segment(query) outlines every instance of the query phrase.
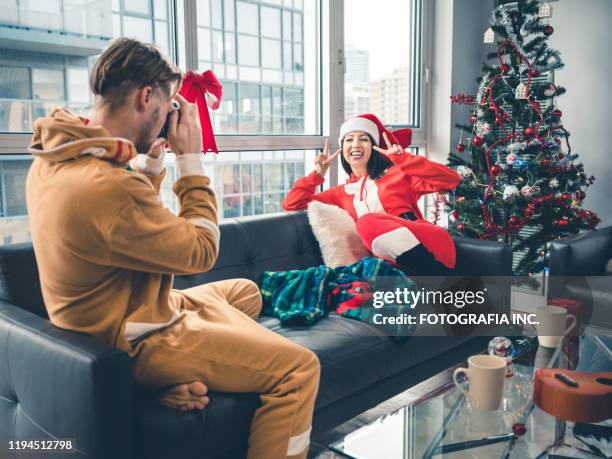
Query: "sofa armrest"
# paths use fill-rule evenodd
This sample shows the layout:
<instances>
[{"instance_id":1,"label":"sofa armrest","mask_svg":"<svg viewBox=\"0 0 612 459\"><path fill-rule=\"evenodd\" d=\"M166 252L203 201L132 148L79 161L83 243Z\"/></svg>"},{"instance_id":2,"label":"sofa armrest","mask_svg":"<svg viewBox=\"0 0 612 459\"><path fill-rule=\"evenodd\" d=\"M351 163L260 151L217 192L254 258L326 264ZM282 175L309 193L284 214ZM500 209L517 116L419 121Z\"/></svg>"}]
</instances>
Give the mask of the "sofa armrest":
<instances>
[{"instance_id":1,"label":"sofa armrest","mask_svg":"<svg viewBox=\"0 0 612 459\"><path fill-rule=\"evenodd\" d=\"M0 301L0 440L61 439L73 439L80 454L74 456L98 459L134 459L134 400L131 360L125 352L104 345L87 336L56 328L48 321L5 301Z\"/></svg>"},{"instance_id":2,"label":"sofa armrest","mask_svg":"<svg viewBox=\"0 0 612 459\"><path fill-rule=\"evenodd\" d=\"M487 241L478 239L459 237L453 237L456 246L457 260L454 275L483 276L512 276L512 251L509 245L494 241Z\"/></svg>"},{"instance_id":3,"label":"sofa armrest","mask_svg":"<svg viewBox=\"0 0 612 459\"><path fill-rule=\"evenodd\" d=\"M598 276L605 275L605 267L607 262L612 256L612 226L601 229L585 232L552 243L550 254L550 276Z\"/></svg>"}]
</instances>

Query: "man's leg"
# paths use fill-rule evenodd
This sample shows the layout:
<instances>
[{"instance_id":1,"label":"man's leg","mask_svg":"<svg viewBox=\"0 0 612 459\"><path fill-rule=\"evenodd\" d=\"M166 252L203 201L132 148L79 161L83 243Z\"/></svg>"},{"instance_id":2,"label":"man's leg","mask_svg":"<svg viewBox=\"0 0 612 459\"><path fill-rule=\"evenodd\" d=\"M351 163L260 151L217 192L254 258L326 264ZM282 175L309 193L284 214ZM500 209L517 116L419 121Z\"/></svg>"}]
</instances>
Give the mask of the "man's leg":
<instances>
[{"instance_id":1,"label":"man's leg","mask_svg":"<svg viewBox=\"0 0 612 459\"><path fill-rule=\"evenodd\" d=\"M198 309L204 305L213 302L225 302L249 316L254 320L258 318L262 307L262 300L260 290L256 283L248 279L231 279L205 284L180 291L180 293L189 300L187 303L189 307Z\"/></svg>"},{"instance_id":2,"label":"man's leg","mask_svg":"<svg viewBox=\"0 0 612 459\"><path fill-rule=\"evenodd\" d=\"M267 329L224 301L217 301L188 311L185 317L170 327L153 335L137 344L134 354L134 372L137 383L149 387L159 387L179 385L191 381L204 381L211 390L227 392L254 392L260 394L262 405L256 412L251 426L249 458L279 458L288 457L305 458L307 453L312 417L319 379L319 361L314 353ZM189 293L190 300L196 296Z\"/></svg>"},{"instance_id":3,"label":"man's leg","mask_svg":"<svg viewBox=\"0 0 612 459\"><path fill-rule=\"evenodd\" d=\"M231 279L201 285L180 291L180 295L176 303L181 305L181 309L198 310L206 304L217 302L226 302L255 320L259 317L262 305L262 300L259 288L257 284L247 279ZM185 411L196 409L203 410L210 400L207 396L208 389L204 382L198 381L181 384L162 390L155 398L162 404L168 407Z\"/></svg>"}]
</instances>

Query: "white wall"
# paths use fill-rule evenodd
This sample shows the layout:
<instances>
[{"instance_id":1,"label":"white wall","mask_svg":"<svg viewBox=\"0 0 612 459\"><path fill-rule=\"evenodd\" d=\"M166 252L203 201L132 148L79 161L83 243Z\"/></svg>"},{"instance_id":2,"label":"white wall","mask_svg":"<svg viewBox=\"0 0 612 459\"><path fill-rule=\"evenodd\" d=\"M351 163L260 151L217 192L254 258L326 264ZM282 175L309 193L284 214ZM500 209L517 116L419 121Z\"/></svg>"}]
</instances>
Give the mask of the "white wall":
<instances>
[{"instance_id":1,"label":"white wall","mask_svg":"<svg viewBox=\"0 0 612 459\"><path fill-rule=\"evenodd\" d=\"M459 131L454 128L455 123L467 124L469 109L464 105L451 105L450 96L460 93L475 95L478 86L476 79L481 73L481 65L485 56L483 34L488 26L488 19L493 8L493 0L435 0L433 60L432 100L430 140L428 151L430 158L440 162L446 162L448 154L459 140Z\"/></svg>"},{"instance_id":2,"label":"white wall","mask_svg":"<svg viewBox=\"0 0 612 459\"><path fill-rule=\"evenodd\" d=\"M595 175L596 180L593 186L588 189L584 206L597 212L602 220L600 227L612 225L612 121L612 104L611 89L612 60L611 55L612 33L610 26L612 19L612 0L561 0L550 4L553 8L553 16L550 21L555 30L549 41L550 46L560 51L565 67L555 73L555 83L567 88L567 93L557 99L558 105L563 113L562 122L571 134L570 140L572 151L579 154L587 175Z\"/></svg>"},{"instance_id":3,"label":"white wall","mask_svg":"<svg viewBox=\"0 0 612 459\"><path fill-rule=\"evenodd\" d=\"M612 102L610 85L612 70L611 52L612 32L608 25L612 22L612 0L562 0L553 2L553 16L550 21L555 30L549 41L550 46L560 51L565 67L555 73L556 83L567 88L567 93L557 99L559 108L563 111L563 124L572 134L570 140L574 152L579 153L587 174L596 176L595 184L588 191L584 206L597 212L602 219L601 227L612 224L612 142L608 137L612 130ZM476 79L481 73L481 66L487 52L495 50L494 46L483 44L483 34L488 26L488 20L494 5L493 0L434 0L432 63L431 101L428 156L432 159L445 163L448 154L457 142L459 133L453 128L456 122L467 124L467 108L450 104L450 95L460 93L475 95L477 87Z\"/></svg>"},{"instance_id":4,"label":"white wall","mask_svg":"<svg viewBox=\"0 0 612 459\"><path fill-rule=\"evenodd\" d=\"M428 128L428 143L427 154L429 158L444 163L450 142L450 136L451 116L449 99L451 88L452 66L452 39L453 21L452 0L436 0L434 6L432 53L432 68L430 74L430 95L431 105L427 124Z\"/></svg>"}]
</instances>

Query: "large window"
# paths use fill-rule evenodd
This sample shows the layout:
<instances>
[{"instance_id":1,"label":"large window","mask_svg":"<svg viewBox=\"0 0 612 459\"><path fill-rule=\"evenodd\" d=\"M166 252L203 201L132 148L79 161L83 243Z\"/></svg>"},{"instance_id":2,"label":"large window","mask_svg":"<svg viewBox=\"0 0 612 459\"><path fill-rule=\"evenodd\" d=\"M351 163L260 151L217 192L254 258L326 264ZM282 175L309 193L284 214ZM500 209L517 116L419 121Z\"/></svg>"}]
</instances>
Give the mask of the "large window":
<instances>
[{"instance_id":1,"label":"large window","mask_svg":"<svg viewBox=\"0 0 612 459\"><path fill-rule=\"evenodd\" d=\"M281 211L281 202L295 180L313 170L314 155L329 134L333 144L339 124L348 116L369 111L378 113L386 124L409 125L422 130L421 109L420 7L422 0L380 0L375 8L366 0L11 0L4 2L0 30L0 227L4 244L30 239L25 202L25 179L32 157L25 153L34 120L60 104L85 117L93 108L89 87L89 72L100 52L113 37L126 36L154 43L184 69L213 70L223 85L223 100L219 110L210 113L221 154L206 154L202 159L217 196L220 219ZM171 189L176 176L173 156L169 155L167 177L162 188L162 202L175 212L179 205ZM391 29L397 46L389 49L388 36L380 29ZM331 170L327 185L339 182L337 170ZM21 33L10 36L16 28Z\"/></svg>"},{"instance_id":2,"label":"large window","mask_svg":"<svg viewBox=\"0 0 612 459\"><path fill-rule=\"evenodd\" d=\"M320 78L316 45L318 27L317 2L313 0L303 3L299 1L213 0L196 1L198 66L202 71L212 69L224 85L225 101L219 111L213 114L214 125L216 134L280 135L287 134L320 134L321 128L317 113L319 97L318 82ZM305 56L304 47L309 47L312 51ZM305 30L303 23L309 24Z\"/></svg>"},{"instance_id":3,"label":"large window","mask_svg":"<svg viewBox=\"0 0 612 459\"><path fill-rule=\"evenodd\" d=\"M419 59L420 53L413 50L419 46L419 36L414 29L420 23L408 19L420 15L419 2L412 2L404 0L378 0L374 9L370 0L351 0L344 2L345 14L344 28L346 64L345 83L345 113L347 117L369 112L377 114L384 124L396 126L418 126L420 121L418 116L419 92L420 87L415 84L420 72ZM393 43L400 46L389 45L390 36Z\"/></svg>"}]
</instances>

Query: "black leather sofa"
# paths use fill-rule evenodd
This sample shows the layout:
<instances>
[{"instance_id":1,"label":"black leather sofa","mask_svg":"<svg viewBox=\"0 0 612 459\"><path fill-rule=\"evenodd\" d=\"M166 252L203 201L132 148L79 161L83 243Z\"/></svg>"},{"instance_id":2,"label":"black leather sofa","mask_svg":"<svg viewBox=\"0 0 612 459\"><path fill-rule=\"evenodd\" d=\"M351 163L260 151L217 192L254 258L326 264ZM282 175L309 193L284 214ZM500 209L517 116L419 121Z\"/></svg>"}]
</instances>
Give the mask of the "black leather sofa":
<instances>
[{"instance_id":1,"label":"black leather sofa","mask_svg":"<svg viewBox=\"0 0 612 459\"><path fill-rule=\"evenodd\" d=\"M212 393L210 403L203 412L181 412L165 408L142 397L132 382L130 358L123 352L103 345L86 336L58 329L48 321L42 300L33 250L30 243L0 247L0 441L35 439L68 438L75 440L82 457L101 459L209 458L214 457L237 458L244 456L251 419L259 398L253 394ZM320 359L322 372L313 428L313 435L334 427L484 348L487 337L413 337L401 342L366 331L364 323L340 317L333 313L310 328L284 327L275 318L261 317L260 323L316 352ZM320 252L304 213L288 213L226 221L221 224L221 246L218 260L211 272L174 279L178 289L227 278L242 277L258 280L264 270L298 269L322 263ZM508 247L498 243L467 239L456 239L458 258L457 273L509 276L511 272L511 253Z\"/></svg>"},{"instance_id":2,"label":"black leather sofa","mask_svg":"<svg viewBox=\"0 0 612 459\"><path fill-rule=\"evenodd\" d=\"M582 305L582 321L598 327L604 327L612 331L612 275L606 273L606 265L612 258L612 226L586 232L557 241L552 244L550 255L550 265L549 298L568 298L580 301Z\"/></svg>"}]
</instances>

